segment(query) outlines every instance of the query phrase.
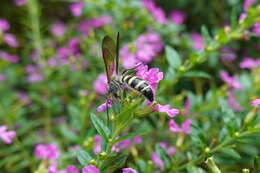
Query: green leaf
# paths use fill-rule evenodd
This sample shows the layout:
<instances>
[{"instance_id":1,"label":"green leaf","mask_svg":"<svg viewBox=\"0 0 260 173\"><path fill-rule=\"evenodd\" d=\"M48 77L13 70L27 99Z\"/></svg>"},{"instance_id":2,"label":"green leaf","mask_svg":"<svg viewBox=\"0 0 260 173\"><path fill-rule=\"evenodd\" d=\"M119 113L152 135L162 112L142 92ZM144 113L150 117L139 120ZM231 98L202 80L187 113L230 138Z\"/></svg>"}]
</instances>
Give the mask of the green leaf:
<instances>
[{"instance_id":1,"label":"green leaf","mask_svg":"<svg viewBox=\"0 0 260 173\"><path fill-rule=\"evenodd\" d=\"M76 156L81 165L84 166L88 165L88 163L91 159L92 161L92 159L91 155L87 152L82 150L76 150Z\"/></svg>"},{"instance_id":2,"label":"green leaf","mask_svg":"<svg viewBox=\"0 0 260 173\"><path fill-rule=\"evenodd\" d=\"M182 75L185 77L195 77L206 78L210 79L211 77L208 73L201 71L190 71L186 72Z\"/></svg>"},{"instance_id":3,"label":"green leaf","mask_svg":"<svg viewBox=\"0 0 260 173\"><path fill-rule=\"evenodd\" d=\"M237 27L237 8L235 7L233 7L231 13L231 17L230 15L231 19L231 28L234 29Z\"/></svg>"},{"instance_id":4,"label":"green leaf","mask_svg":"<svg viewBox=\"0 0 260 173\"><path fill-rule=\"evenodd\" d=\"M181 65L181 59L179 55L176 50L175 50L171 47L170 46L166 46L166 58L170 66L171 67L175 69Z\"/></svg>"},{"instance_id":5,"label":"green leaf","mask_svg":"<svg viewBox=\"0 0 260 173\"><path fill-rule=\"evenodd\" d=\"M101 136L102 136L107 142L110 136L110 131L109 129L102 120L95 115L96 114L91 113L90 117L93 124L96 129Z\"/></svg>"},{"instance_id":6,"label":"green leaf","mask_svg":"<svg viewBox=\"0 0 260 173\"><path fill-rule=\"evenodd\" d=\"M255 170L260 170L260 156L256 156L254 159L254 166Z\"/></svg>"},{"instance_id":7,"label":"green leaf","mask_svg":"<svg viewBox=\"0 0 260 173\"><path fill-rule=\"evenodd\" d=\"M112 172L117 169L122 167L125 163L126 159L127 159L128 155L122 154L119 155L109 156L102 162L100 168L102 173L103 172Z\"/></svg>"},{"instance_id":8,"label":"green leaf","mask_svg":"<svg viewBox=\"0 0 260 173\"><path fill-rule=\"evenodd\" d=\"M221 151L221 152L234 158L235 159L240 159L241 157L239 153L235 150L231 148L223 148Z\"/></svg>"}]
</instances>

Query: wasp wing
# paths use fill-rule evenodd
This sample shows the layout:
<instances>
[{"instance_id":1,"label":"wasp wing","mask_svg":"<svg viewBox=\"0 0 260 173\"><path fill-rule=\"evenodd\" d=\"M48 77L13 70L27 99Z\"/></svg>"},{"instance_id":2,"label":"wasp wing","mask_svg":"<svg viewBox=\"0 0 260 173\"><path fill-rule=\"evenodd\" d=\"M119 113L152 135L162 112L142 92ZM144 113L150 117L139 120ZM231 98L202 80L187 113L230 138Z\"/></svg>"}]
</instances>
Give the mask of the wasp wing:
<instances>
[{"instance_id":1,"label":"wasp wing","mask_svg":"<svg viewBox=\"0 0 260 173\"><path fill-rule=\"evenodd\" d=\"M102 49L103 59L105 64L107 79L109 83L110 81L115 69L115 64L116 50L116 46L114 42L109 36L105 36L102 42Z\"/></svg>"}]
</instances>

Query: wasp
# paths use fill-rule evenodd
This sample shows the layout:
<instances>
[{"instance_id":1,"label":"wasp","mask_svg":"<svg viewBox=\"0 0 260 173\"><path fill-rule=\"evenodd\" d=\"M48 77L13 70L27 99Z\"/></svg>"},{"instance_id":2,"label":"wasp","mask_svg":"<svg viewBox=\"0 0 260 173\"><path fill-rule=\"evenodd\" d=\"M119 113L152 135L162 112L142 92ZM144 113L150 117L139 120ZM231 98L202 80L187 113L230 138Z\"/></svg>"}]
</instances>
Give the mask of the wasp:
<instances>
[{"instance_id":1,"label":"wasp","mask_svg":"<svg viewBox=\"0 0 260 173\"><path fill-rule=\"evenodd\" d=\"M143 79L139 77L132 74L128 74L128 73L131 69L124 70L122 73L119 73L119 42L119 32L118 32L117 36L116 45L113 39L107 35L103 38L102 45L102 54L105 66L107 79L108 83L108 94L109 94L116 98L119 98L119 92L123 91L125 85L132 89L140 93L147 99L153 103L154 97L151 86Z\"/></svg>"}]
</instances>

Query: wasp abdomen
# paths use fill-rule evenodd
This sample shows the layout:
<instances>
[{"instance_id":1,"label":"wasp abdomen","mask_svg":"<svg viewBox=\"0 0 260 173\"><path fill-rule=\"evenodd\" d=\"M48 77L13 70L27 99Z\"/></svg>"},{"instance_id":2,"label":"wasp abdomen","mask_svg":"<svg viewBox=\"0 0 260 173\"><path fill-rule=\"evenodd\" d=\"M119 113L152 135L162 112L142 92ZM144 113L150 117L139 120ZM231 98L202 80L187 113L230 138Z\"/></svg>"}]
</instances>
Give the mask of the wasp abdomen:
<instances>
[{"instance_id":1,"label":"wasp abdomen","mask_svg":"<svg viewBox=\"0 0 260 173\"><path fill-rule=\"evenodd\" d=\"M128 75L124 76L123 76L122 80L129 86L135 90L138 91L144 95L149 101L153 102L153 93L150 85L144 80L136 76Z\"/></svg>"}]
</instances>

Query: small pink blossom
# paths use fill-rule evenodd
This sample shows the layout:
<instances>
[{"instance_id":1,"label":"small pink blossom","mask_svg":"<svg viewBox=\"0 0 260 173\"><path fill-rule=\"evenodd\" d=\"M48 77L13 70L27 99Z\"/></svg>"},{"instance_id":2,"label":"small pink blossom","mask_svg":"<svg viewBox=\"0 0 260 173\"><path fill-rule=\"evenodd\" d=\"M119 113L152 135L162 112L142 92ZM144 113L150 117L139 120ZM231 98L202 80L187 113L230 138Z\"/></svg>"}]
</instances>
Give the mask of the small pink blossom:
<instances>
[{"instance_id":1,"label":"small pink blossom","mask_svg":"<svg viewBox=\"0 0 260 173\"><path fill-rule=\"evenodd\" d=\"M254 100L251 102L251 105L256 107L260 105L260 98L258 98Z\"/></svg>"},{"instance_id":2,"label":"small pink blossom","mask_svg":"<svg viewBox=\"0 0 260 173\"><path fill-rule=\"evenodd\" d=\"M260 22L258 22L254 24L253 27L252 32L253 32L258 36L260 36Z\"/></svg>"},{"instance_id":3,"label":"small pink blossom","mask_svg":"<svg viewBox=\"0 0 260 173\"><path fill-rule=\"evenodd\" d=\"M71 165L67 166L65 173L79 173L79 171L74 165Z\"/></svg>"},{"instance_id":4,"label":"small pink blossom","mask_svg":"<svg viewBox=\"0 0 260 173\"><path fill-rule=\"evenodd\" d=\"M86 166L82 169L82 173L100 173L100 170L94 166L92 165L87 165L89 166Z\"/></svg>"},{"instance_id":5,"label":"small pink blossom","mask_svg":"<svg viewBox=\"0 0 260 173\"><path fill-rule=\"evenodd\" d=\"M141 144L142 142L142 137L140 136L136 136L133 138L133 142L136 144Z\"/></svg>"},{"instance_id":6,"label":"small pink blossom","mask_svg":"<svg viewBox=\"0 0 260 173\"><path fill-rule=\"evenodd\" d=\"M31 83L37 83L43 81L44 79L43 75L37 72L33 72L35 73L30 73L27 78L28 82Z\"/></svg>"},{"instance_id":7,"label":"small pink blossom","mask_svg":"<svg viewBox=\"0 0 260 173\"><path fill-rule=\"evenodd\" d=\"M23 6L26 2L26 0L13 0L15 1L15 5L18 6Z\"/></svg>"},{"instance_id":8,"label":"small pink blossom","mask_svg":"<svg viewBox=\"0 0 260 173\"><path fill-rule=\"evenodd\" d=\"M77 2L70 4L70 6L69 7L71 12L73 16L77 17L80 16L84 7L84 2Z\"/></svg>"},{"instance_id":9,"label":"small pink blossom","mask_svg":"<svg viewBox=\"0 0 260 173\"><path fill-rule=\"evenodd\" d=\"M17 40L16 39L15 35L9 33L5 33L4 36L4 40L6 44L12 47L16 47L15 48L19 46L19 44Z\"/></svg>"},{"instance_id":10,"label":"small pink blossom","mask_svg":"<svg viewBox=\"0 0 260 173\"><path fill-rule=\"evenodd\" d=\"M155 110L159 112L166 113L168 116L173 117L175 117L178 113L179 115L179 110L174 108L171 108L171 106L167 104L168 105L163 105L157 104L154 108Z\"/></svg>"},{"instance_id":11,"label":"small pink blossom","mask_svg":"<svg viewBox=\"0 0 260 173\"><path fill-rule=\"evenodd\" d=\"M119 152L124 149L129 147L131 144L131 140L130 139L126 139L124 140L123 140L114 144L111 150L115 152Z\"/></svg>"},{"instance_id":12,"label":"small pink blossom","mask_svg":"<svg viewBox=\"0 0 260 173\"><path fill-rule=\"evenodd\" d=\"M239 21L243 21L247 16L247 14L246 13L242 13L241 15L240 13L239 20Z\"/></svg>"},{"instance_id":13,"label":"small pink blossom","mask_svg":"<svg viewBox=\"0 0 260 173\"><path fill-rule=\"evenodd\" d=\"M195 49L200 51L204 49L204 42L203 38L200 34L193 32L193 34L192 32L190 36L192 40L192 47Z\"/></svg>"},{"instance_id":14,"label":"small pink blossom","mask_svg":"<svg viewBox=\"0 0 260 173\"><path fill-rule=\"evenodd\" d=\"M253 59L249 57L245 57L247 58L244 58L242 62L240 64L240 68L245 68L252 69L250 68L260 67L260 58L256 59Z\"/></svg>"},{"instance_id":15,"label":"small pink blossom","mask_svg":"<svg viewBox=\"0 0 260 173\"><path fill-rule=\"evenodd\" d=\"M3 74L0 74L0 81L4 81L6 78L7 77Z\"/></svg>"},{"instance_id":16,"label":"small pink blossom","mask_svg":"<svg viewBox=\"0 0 260 173\"><path fill-rule=\"evenodd\" d=\"M97 153L101 152L101 144L102 140L101 136L97 135L93 138L93 140L95 144L94 149L93 147L93 152L97 154Z\"/></svg>"},{"instance_id":17,"label":"small pink blossom","mask_svg":"<svg viewBox=\"0 0 260 173\"><path fill-rule=\"evenodd\" d=\"M123 172L121 173L138 173L135 169L131 168L123 168L122 170Z\"/></svg>"},{"instance_id":18,"label":"small pink blossom","mask_svg":"<svg viewBox=\"0 0 260 173\"><path fill-rule=\"evenodd\" d=\"M164 167L164 163L161 159L156 152L152 152L151 157L152 160L155 165L161 169L165 168Z\"/></svg>"},{"instance_id":19,"label":"small pink blossom","mask_svg":"<svg viewBox=\"0 0 260 173\"><path fill-rule=\"evenodd\" d=\"M173 10L175 11L171 11L170 15L170 19L174 24L179 25L183 24L186 17L186 16L182 11L178 10Z\"/></svg>"},{"instance_id":20,"label":"small pink blossom","mask_svg":"<svg viewBox=\"0 0 260 173\"><path fill-rule=\"evenodd\" d=\"M7 130L7 126L3 125L1 126L0 127L0 140L1 138L3 142L7 144L11 144L13 142L13 138L16 136L16 132L14 131L9 131Z\"/></svg>"},{"instance_id":21,"label":"small pink blossom","mask_svg":"<svg viewBox=\"0 0 260 173\"><path fill-rule=\"evenodd\" d=\"M0 59L3 59L12 63L17 63L19 61L19 57L15 55L13 55L9 53L2 51L0 51Z\"/></svg>"},{"instance_id":22,"label":"small pink blossom","mask_svg":"<svg viewBox=\"0 0 260 173\"><path fill-rule=\"evenodd\" d=\"M0 33L1 31L5 31L9 30L10 26L8 21L2 18L0 18Z\"/></svg>"},{"instance_id":23,"label":"small pink blossom","mask_svg":"<svg viewBox=\"0 0 260 173\"><path fill-rule=\"evenodd\" d=\"M223 47L222 49L221 47L221 58L222 60L233 61L235 60L237 56L236 57L235 50L232 49L227 47Z\"/></svg>"},{"instance_id":24,"label":"small pink blossom","mask_svg":"<svg viewBox=\"0 0 260 173\"><path fill-rule=\"evenodd\" d=\"M229 76L227 72L223 71L221 71L220 74L221 79L224 81L231 87L238 90L243 88L243 86L237 81L236 77L230 76Z\"/></svg>"},{"instance_id":25,"label":"small pink blossom","mask_svg":"<svg viewBox=\"0 0 260 173\"><path fill-rule=\"evenodd\" d=\"M185 134L189 134L191 133L190 128L190 126L192 122L192 120L185 120L182 124L180 128L179 125L175 123L175 121L171 119L170 121L169 119L169 125L170 131L177 133L182 132Z\"/></svg>"},{"instance_id":26,"label":"small pink blossom","mask_svg":"<svg viewBox=\"0 0 260 173\"><path fill-rule=\"evenodd\" d=\"M176 153L176 151L175 147L173 147L169 146L167 142L160 142L160 147L166 150L166 151L168 155L172 155Z\"/></svg>"},{"instance_id":27,"label":"small pink blossom","mask_svg":"<svg viewBox=\"0 0 260 173\"><path fill-rule=\"evenodd\" d=\"M245 0L243 5L243 9L246 11L254 2L254 0Z\"/></svg>"},{"instance_id":28,"label":"small pink blossom","mask_svg":"<svg viewBox=\"0 0 260 173\"><path fill-rule=\"evenodd\" d=\"M55 160L59 158L60 153L58 149L56 144L37 144L34 151L34 154L36 158L41 159Z\"/></svg>"},{"instance_id":29,"label":"small pink blossom","mask_svg":"<svg viewBox=\"0 0 260 173\"><path fill-rule=\"evenodd\" d=\"M155 19L158 23L162 24L166 24L167 23L167 19L164 12L161 8L157 7L154 1L152 0L142 0L142 3L143 5L148 11Z\"/></svg>"},{"instance_id":30,"label":"small pink blossom","mask_svg":"<svg viewBox=\"0 0 260 173\"><path fill-rule=\"evenodd\" d=\"M55 23L50 26L50 30L51 32L54 36L58 36L58 37L63 35L65 30L65 26L63 22L59 22Z\"/></svg>"},{"instance_id":31,"label":"small pink blossom","mask_svg":"<svg viewBox=\"0 0 260 173\"><path fill-rule=\"evenodd\" d=\"M99 94L103 95L107 93L108 86L107 82L107 78L105 74L100 74L96 80L95 81L93 87L95 91Z\"/></svg>"}]
</instances>

